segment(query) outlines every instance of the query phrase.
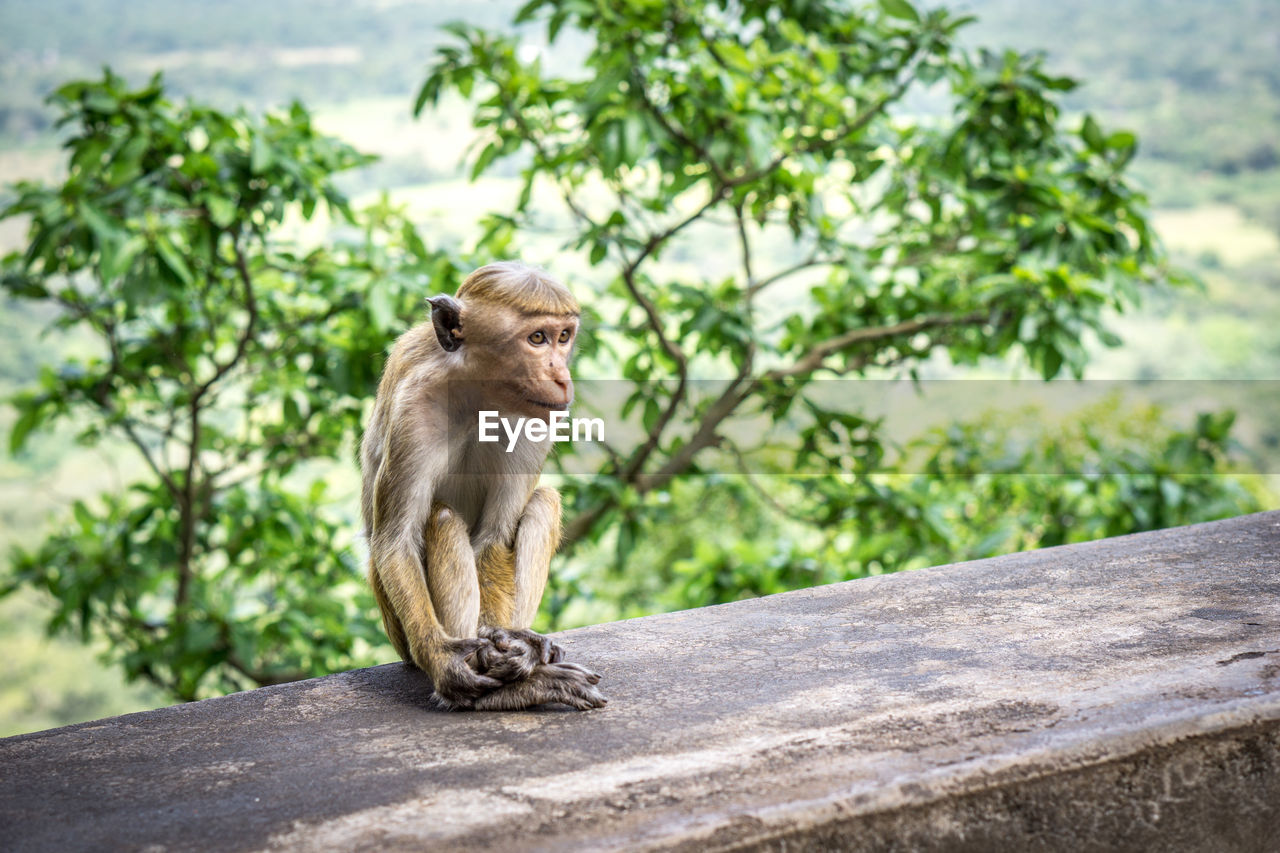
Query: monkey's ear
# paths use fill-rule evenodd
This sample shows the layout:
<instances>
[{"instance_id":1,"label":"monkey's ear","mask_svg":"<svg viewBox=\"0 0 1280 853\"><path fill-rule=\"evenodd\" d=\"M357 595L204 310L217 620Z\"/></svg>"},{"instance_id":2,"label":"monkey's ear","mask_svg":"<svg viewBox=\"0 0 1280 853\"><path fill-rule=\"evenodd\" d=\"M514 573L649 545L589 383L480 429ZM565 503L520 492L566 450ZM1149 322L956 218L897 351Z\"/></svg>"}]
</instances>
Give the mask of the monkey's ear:
<instances>
[{"instance_id":1,"label":"monkey's ear","mask_svg":"<svg viewBox=\"0 0 1280 853\"><path fill-rule=\"evenodd\" d=\"M427 300L431 306L432 311L431 315L434 328L439 342L443 349L448 352L454 352L460 348L463 341L461 325L461 305L453 297L446 295L438 295Z\"/></svg>"}]
</instances>

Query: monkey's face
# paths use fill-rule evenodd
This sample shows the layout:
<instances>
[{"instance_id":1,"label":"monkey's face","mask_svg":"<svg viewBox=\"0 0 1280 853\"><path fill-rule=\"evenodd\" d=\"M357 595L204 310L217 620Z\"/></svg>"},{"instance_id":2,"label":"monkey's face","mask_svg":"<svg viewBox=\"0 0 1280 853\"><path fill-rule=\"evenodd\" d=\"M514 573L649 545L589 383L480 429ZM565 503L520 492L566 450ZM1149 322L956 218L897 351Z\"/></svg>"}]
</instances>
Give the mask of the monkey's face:
<instances>
[{"instance_id":1,"label":"monkey's face","mask_svg":"<svg viewBox=\"0 0 1280 853\"><path fill-rule=\"evenodd\" d=\"M519 353L521 369L506 380L513 395L519 398L517 406L529 416L547 419L552 411L567 410L573 401L574 391L569 365L572 356L578 328L578 318L570 315L541 315L522 319L515 351Z\"/></svg>"},{"instance_id":2,"label":"monkey's face","mask_svg":"<svg viewBox=\"0 0 1280 853\"><path fill-rule=\"evenodd\" d=\"M467 334L467 345L473 348L469 359L478 376L484 379L500 408L511 414L548 420L552 411L567 410L573 401L574 390L569 366L573 353L579 322L576 315L527 314L510 311L504 322L475 335Z\"/></svg>"}]
</instances>

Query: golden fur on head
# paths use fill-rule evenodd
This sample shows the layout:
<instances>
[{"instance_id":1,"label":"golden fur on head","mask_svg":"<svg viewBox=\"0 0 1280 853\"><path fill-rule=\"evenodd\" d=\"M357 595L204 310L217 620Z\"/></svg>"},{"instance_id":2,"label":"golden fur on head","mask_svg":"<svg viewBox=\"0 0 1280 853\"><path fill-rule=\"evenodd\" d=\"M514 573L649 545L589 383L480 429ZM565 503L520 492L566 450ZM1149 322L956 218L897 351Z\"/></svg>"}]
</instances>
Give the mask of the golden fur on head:
<instances>
[{"instance_id":1,"label":"golden fur on head","mask_svg":"<svg viewBox=\"0 0 1280 853\"><path fill-rule=\"evenodd\" d=\"M479 302L510 307L522 313L565 315L580 315L579 304L566 287L543 270L517 261L501 261L491 263L476 270L468 276L457 291L456 298L465 305L469 302Z\"/></svg>"}]
</instances>

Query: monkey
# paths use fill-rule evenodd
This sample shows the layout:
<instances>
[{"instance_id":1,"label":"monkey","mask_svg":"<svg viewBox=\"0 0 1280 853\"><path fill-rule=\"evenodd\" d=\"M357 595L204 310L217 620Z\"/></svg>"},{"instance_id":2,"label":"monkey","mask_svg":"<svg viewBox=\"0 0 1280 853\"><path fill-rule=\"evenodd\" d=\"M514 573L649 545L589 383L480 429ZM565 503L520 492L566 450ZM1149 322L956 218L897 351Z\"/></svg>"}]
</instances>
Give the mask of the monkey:
<instances>
[{"instance_id":1,"label":"monkey","mask_svg":"<svg viewBox=\"0 0 1280 853\"><path fill-rule=\"evenodd\" d=\"M574 390L569 365L578 333L580 307L567 288L542 270L509 260L483 266L468 275L455 294L430 297L430 317L398 337L385 365L360 451L362 475L361 508L369 550L368 575L388 637L402 659L431 677L435 702L449 710L518 710L556 701L583 710L604 706L597 673L565 660L561 646L531 629L561 535L561 499L557 490L537 484L550 444L523 440L513 449L477 441L479 410L546 420L572 403Z\"/></svg>"}]
</instances>

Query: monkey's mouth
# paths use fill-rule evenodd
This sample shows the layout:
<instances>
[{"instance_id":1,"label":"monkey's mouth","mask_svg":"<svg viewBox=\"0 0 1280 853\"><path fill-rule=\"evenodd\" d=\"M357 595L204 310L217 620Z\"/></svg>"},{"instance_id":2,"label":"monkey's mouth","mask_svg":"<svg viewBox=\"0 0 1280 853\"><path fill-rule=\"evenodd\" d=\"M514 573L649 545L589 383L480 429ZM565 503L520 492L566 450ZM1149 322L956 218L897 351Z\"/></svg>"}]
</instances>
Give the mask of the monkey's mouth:
<instances>
[{"instance_id":1,"label":"monkey's mouth","mask_svg":"<svg viewBox=\"0 0 1280 853\"><path fill-rule=\"evenodd\" d=\"M541 400L530 397L525 401L539 408L546 409L550 411L563 411L567 410L569 406L569 402L562 402L558 403Z\"/></svg>"}]
</instances>

